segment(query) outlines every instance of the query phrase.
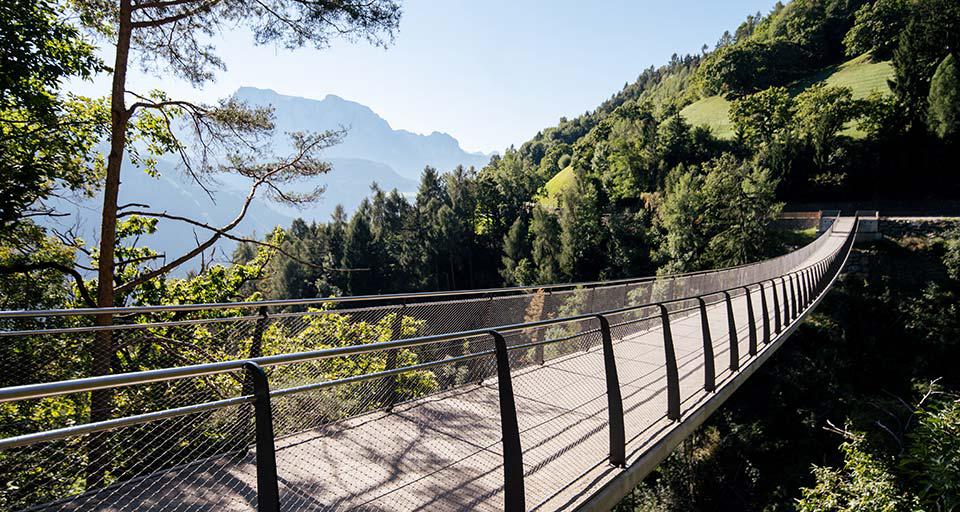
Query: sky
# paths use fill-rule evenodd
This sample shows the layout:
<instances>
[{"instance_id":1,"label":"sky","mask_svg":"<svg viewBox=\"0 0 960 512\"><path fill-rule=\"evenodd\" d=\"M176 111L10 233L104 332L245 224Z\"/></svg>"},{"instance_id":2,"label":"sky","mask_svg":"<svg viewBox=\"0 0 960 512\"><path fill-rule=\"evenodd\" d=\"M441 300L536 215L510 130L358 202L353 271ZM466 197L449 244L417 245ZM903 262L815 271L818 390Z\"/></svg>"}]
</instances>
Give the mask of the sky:
<instances>
[{"instance_id":1,"label":"sky","mask_svg":"<svg viewBox=\"0 0 960 512\"><path fill-rule=\"evenodd\" d=\"M421 133L446 132L458 139L468 151L501 152L512 144L518 146L544 128L556 124L561 116L572 117L594 108L647 68L665 64L673 54L699 53L703 44L713 46L725 29L732 32L749 13L768 12L776 0L636 0L632 1L514 0L402 0L403 14L394 44L386 50L362 42L337 42L325 50L305 49L291 51L271 46L256 47L250 34L243 30L222 33L213 40L228 69L199 89L173 79L144 74L133 66L128 89L143 92L161 87L172 97L208 102L228 96L241 86L268 88L280 93L319 99L331 93L369 106L395 128ZM69 90L96 97L110 91L106 78L91 82L71 82ZM112 62L111 48L104 48L104 59Z\"/></svg>"}]
</instances>

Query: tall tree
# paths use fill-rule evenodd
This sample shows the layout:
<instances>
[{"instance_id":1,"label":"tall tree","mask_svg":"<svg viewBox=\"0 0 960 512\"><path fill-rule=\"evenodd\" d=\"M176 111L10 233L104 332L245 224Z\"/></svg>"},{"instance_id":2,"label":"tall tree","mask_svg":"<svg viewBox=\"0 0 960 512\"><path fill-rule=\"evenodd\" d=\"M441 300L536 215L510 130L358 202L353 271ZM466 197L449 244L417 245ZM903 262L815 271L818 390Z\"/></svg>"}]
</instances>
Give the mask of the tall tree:
<instances>
[{"instance_id":1,"label":"tall tree","mask_svg":"<svg viewBox=\"0 0 960 512\"><path fill-rule=\"evenodd\" d=\"M527 224L524 216L518 216L513 223L503 241L503 250L501 274L506 285L524 285L530 282L532 271L532 267L529 257L529 247L527 235Z\"/></svg>"},{"instance_id":2,"label":"tall tree","mask_svg":"<svg viewBox=\"0 0 960 512\"><path fill-rule=\"evenodd\" d=\"M919 129L925 124L930 84L937 67L949 53L956 62L960 62L960 5L952 0L919 0L911 11L910 19L900 36L899 44L894 53L894 91L905 106L913 129Z\"/></svg>"},{"instance_id":3,"label":"tall tree","mask_svg":"<svg viewBox=\"0 0 960 512\"><path fill-rule=\"evenodd\" d=\"M900 33L905 27L909 19L911 4L910 0L877 0L861 6L856 12L854 24L844 37L845 52L848 56L853 57L872 51L874 58L881 60L889 59L897 46Z\"/></svg>"},{"instance_id":4,"label":"tall tree","mask_svg":"<svg viewBox=\"0 0 960 512\"><path fill-rule=\"evenodd\" d=\"M561 231L559 222L555 215L538 206L534 209L529 231L532 242L532 257L534 266L536 270L536 281L540 284L553 284L561 281L561 277L559 260L561 249Z\"/></svg>"},{"instance_id":5,"label":"tall tree","mask_svg":"<svg viewBox=\"0 0 960 512\"><path fill-rule=\"evenodd\" d=\"M100 103L61 93L62 81L72 78L88 78L104 68L94 51L62 12L64 5L56 0L9 0L0 5L0 132L0 238L27 218L48 212L39 202L46 198L57 188L85 191L95 186L97 167L92 148L101 134L106 112Z\"/></svg>"},{"instance_id":6,"label":"tall tree","mask_svg":"<svg viewBox=\"0 0 960 512\"><path fill-rule=\"evenodd\" d=\"M141 94L131 91L127 84L129 63L134 57L145 71L186 80L197 87L209 81L225 66L208 39L211 34L244 26L251 30L256 44L277 44L292 49L309 44L321 49L329 44L332 37L364 38L376 44L387 44L397 26L401 10L393 0L345 0L334 2L303 0L268 0L252 2L241 0L105 0L73 3L81 23L110 43L115 52L111 72L109 153L105 170L97 268L97 306L110 307L135 288L169 272L206 251L232 231L243 220L254 197L264 189L275 199L298 203L313 199L319 191L299 195L283 189L290 182L329 171L329 165L316 158L319 151L339 141L341 133L291 134L293 155L274 156L265 140L274 128L270 109L252 109L234 100L225 100L216 105L202 105L171 98L160 92ZM155 153L174 153L199 186L204 186L204 176L216 171L238 174L250 181L250 189L233 220L222 226L211 226L199 221L151 210L120 212L118 201L124 155L133 163L155 173ZM122 215L137 215L181 221L212 234L183 255L170 257L150 271L138 273L133 280L118 283L116 255L118 220ZM105 333L93 345L92 374L109 374L114 351L110 335ZM110 392L99 391L92 393L91 421L106 419L110 413ZM188 144L179 138L175 129L179 119L184 119L199 147L194 158L188 155ZM146 156L130 143L140 139L150 151ZM111 315L97 316L97 325L111 325ZM103 473L89 475L91 483L102 483Z\"/></svg>"},{"instance_id":7,"label":"tall tree","mask_svg":"<svg viewBox=\"0 0 960 512\"><path fill-rule=\"evenodd\" d=\"M342 271L346 273L347 292L351 295L368 295L378 291L380 280L376 278L380 270L379 263L376 258L375 240L370 225L367 209L362 208L353 215L347 228L342 261Z\"/></svg>"},{"instance_id":8,"label":"tall tree","mask_svg":"<svg viewBox=\"0 0 960 512\"><path fill-rule=\"evenodd\" d=\"M424 283L434 290L441 288L441 267L447 264L440 251L440 241L442 237L439 215L440 210L444 207L446 200L440 175L436 169L428 166L423 171L417 193L415 206L417 222L417 233L418 243L410 248L420 253L414 258L420 261L417 267Z\"/></svg>"},{"instance_id":9,"label":"tall tree","mask_svg":"<svg viewBox=\"0 0 960 512\"><path fill-rule=\"evenodd\" d=\"M953 55L947 55L938 67L932 79L928 101L928 124L930 128L938 137L948 140L960 140L960 60L956 60Z\"/></svg>"},{"instance_id":10,"label":"tall tree","mask_svg":"<svg viewBox=\"0 0 960 512\"><path fill-rule=\"evenodd\" d=\"M814 151L814 165L821 170L827 169L834 151L838 149L837 141L840 133L848 122L852 121L860 115L859 103L854 100L852 89L845 87L816 85L809 88L796 97L796 119L800 136L805 138Z\"/></svg>"}]
</instances>

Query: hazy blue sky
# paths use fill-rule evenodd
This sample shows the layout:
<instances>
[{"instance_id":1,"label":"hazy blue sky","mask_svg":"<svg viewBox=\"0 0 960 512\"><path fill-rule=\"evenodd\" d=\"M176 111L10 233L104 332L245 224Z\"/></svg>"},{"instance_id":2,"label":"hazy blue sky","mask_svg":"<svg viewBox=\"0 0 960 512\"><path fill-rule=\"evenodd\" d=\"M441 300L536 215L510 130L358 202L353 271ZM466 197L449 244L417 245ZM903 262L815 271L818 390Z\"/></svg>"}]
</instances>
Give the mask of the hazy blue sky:
<instances>
[{"instance_id":1,"label":"hazy blue sky","mask_svg":"<svg viewBox=\"0 0 960 512\"><path fill-rule=\"evenodd\" d=\"M241 31L222 34L217 46L229 69L200 91L180 82L138 75L131 78L131 90L145 91L159 87L178 97L208 101L227 96L242 85L270 88L285 94L316 98L333 94L368 105L395 127L427 134L433 130L451 133L467 150L501 151L511 144L519 145L544 127L555 124L561 116L573 116L593 108L649 66L664 64L673 53L697 53L705 42L712 47L724 29L733 30L750 12L768 12L775 0L672 0L600 1L406 0L395 45L385 50L362 43L338 43L324 51L306 49L293 52L271 47L254 47L250 35ZM104 82L74 85L71 89L86 94L103 94L109 89Z\"/></svg>"}]
</instances>

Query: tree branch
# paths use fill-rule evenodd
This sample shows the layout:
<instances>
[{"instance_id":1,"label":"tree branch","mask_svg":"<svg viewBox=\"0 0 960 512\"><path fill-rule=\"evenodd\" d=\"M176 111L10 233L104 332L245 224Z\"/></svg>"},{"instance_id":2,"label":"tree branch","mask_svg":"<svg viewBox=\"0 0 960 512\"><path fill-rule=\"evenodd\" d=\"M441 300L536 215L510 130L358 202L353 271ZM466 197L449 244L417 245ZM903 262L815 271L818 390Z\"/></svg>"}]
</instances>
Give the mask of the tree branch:
<instances>
[{"instance_id":1,"label":"tree branch","mask_svg":"<svg viewBox=\"0 0 960 512\"><path fill-rule=\"evenodd\" d=\"M245 199L238 215L231 221L222 227L214 231L213 235L204 242L181 256L155 270L146 273L116 288L114 293L119 294L128 292L136 286L160 276L185 263L212 246L227 232L235 228L245 217L259 187L270 180L274 176L292 167L304 157L304 149L295 159L267 172L256 180Z\"/></svg>"},{"instance_id":2,"label":"tree branch","mask_svg":"<svg viewBox=\"0 0 960 512\"><path fill-rule=\"evenodd\" d=\"M188 18L195 15L204 13L213 8L216 4L220 3L220 0L212 0L193 9L188 9L167 17L155 19L149 19L141 21L132 22L131 25L133 29L148 28L152 28L176 22L180 20Z\"/></svg>"},{"instance_id":3,"label":"tree branch","mask_svg":"<svg viewBox=\"0 0 960 512\"><path fill-rule=\"evenodd\" d=\"M165 212L135 211L130 211L117 216L136 215L160 218L184 222L188 224L218 233L225 238L242 243L251 243L255 245L275 250L281 254L297 262L313 268L321 269L324 267L302 259L286 251L278 245L251 238L240 237L232 234L221 229L187 217L169 214Z\"/></svg>"},{"instance_id":4,"label":"tree branch","mask_svg":"<svg viewBox=\"0 0 960 512\"><path fill-rule=\"evenodd\" d=\"M71 276L76 283L80 297L88 307L97 307L96 303L92 298L80 273L75 269L59 263L49 262L36 262L32 263L22 262L18 262L5 266L0 266L0 275L5 275L21 273L27 273L37 270L57 270Z\"/></svg>"}]
</instances>

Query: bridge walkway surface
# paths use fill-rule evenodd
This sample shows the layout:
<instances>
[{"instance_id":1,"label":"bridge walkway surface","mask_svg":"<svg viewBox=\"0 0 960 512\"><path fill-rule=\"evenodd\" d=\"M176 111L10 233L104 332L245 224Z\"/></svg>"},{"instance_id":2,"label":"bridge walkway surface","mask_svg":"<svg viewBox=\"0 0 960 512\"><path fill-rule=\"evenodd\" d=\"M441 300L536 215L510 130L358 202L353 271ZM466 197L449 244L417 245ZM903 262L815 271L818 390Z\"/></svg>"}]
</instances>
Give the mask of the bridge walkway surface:
<instances>
[{"instance_id":1,"label":"bridge walkway surface","mask_svg":"<svg viewBox=\"0 0 960 512\"><path fill-rule=\"evenodd\" d=\"M808 307L779 325L788 289L777 281L777 286L748 287L748 292L708 303L705 308L710 329L716 387L705 392L706 357L700 309L688 308L671 312L669 319L680 389L680 419L668 418L667 359L662 321L655 312L632 324L626 316L610 330L622 402L626 452L624 467L610 465L610 422L603 350L597 336L570 340L578 344L551 359L514 370L511 375L522 453L525 508L529 510L567 510L610 506L651 469L712 412L780 346L826 290L825 286L807 300ZM479 383L468 384L294 434L276 438L276 458L281 510L504 510L503 438L497 373L488 371ZM252 510L257 504L256 452L205 459L44 506L39 510ZM856 221L840 217L827 242L792 270L804 270L840 253ZM737 343L730 344L728 312L732 306Z\"/></svg>"}]
</instances>

